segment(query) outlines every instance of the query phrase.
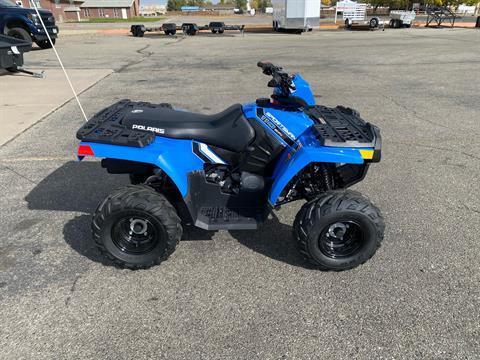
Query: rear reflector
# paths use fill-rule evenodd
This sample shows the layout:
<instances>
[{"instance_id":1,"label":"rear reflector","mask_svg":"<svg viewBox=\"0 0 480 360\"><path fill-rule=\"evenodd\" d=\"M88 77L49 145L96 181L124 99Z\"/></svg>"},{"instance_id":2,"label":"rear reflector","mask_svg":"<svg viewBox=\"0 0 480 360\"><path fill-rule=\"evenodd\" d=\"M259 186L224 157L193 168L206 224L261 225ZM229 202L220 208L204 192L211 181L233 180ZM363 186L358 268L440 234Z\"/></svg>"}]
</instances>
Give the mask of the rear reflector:
<instances>
[{"instance_id":1,"label":"rear reflector","mask_svg":"<svg viewBox=\"0 0 480 360\"><path fill-rule=\"evenodd\" d=\"M372 149L360 149L359 151L363 159L368 160L374 159L373 158L374 154L374 150Z\"/></svg>"},{"instance_id":2,"label":"rear reflector","mask_svg":"<svg viewBox=\"0 0 480 360\"><path fill-rule=\"evenodd\" d=\"M94 153L92 149L89 145L79 145L77 153L78 156L94 156Z\"/></svg>"}]
</instances>

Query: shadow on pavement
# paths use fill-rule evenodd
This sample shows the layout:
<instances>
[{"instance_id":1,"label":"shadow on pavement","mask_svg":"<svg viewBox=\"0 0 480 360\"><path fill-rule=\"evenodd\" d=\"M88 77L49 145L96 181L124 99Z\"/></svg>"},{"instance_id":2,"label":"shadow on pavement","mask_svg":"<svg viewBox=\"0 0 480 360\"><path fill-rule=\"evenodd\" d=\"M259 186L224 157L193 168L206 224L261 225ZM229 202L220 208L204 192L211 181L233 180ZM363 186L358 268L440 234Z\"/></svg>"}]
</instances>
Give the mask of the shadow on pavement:
<instances>
[{"instance_id":1,"label":"shadow on pavement","mask_svg":"<svg viewBox=\"0 0 480 360\"><path fill-rule=\"evenodd\" d=\"M42 180L25 198L28 204L28 209L39 210L72 211L92 214L95 210L101 200L114 190L114 189L128 184L128 177L123 175L110 175L101 167L99 162L92 162L86 161L82 162L70 161L61 166Z\"/></svg>"},{"instance_id":2,"label":"shadow on pavement","mask_svg":"<svg viewBox=\"0 0 480 360\"><path fill-rule=\"evenodd\" d=\"M303 258L299 253L293 234L293 226L279 222L278 218L273 213L273 219L269 219L256 230L230 231L229 234L243 245L265 256L297 267L310 268L309 264Z\"/></svg>"},{"instance_id":3,"label":"shadow on pavement","mask_svg":"<svg viewBox=\"0 0 480 360\"><path fill-rule=\"evenodd\" d=\"M128 177L123 175L110 175L96 162L87 161L83 162L69 161L43 179L25 198L28 204L28 208L34 210L42 210L76 212L84 213L68 221L64 226L63 232L65 242L75 251L93 261L112 266L112 263L103 258L96 248L91 235L91 217L98 205L113 189L129 184ZM304 267L308 266L298 253L292 234L292 227L279 222L275 215L273 218L262 225L255 231L230 231L231 236L245 246L268 257L296 266ZM184 226L183 241L211 240L216 231L207 231L191 226Z\"/></svg>"}]
</instances>

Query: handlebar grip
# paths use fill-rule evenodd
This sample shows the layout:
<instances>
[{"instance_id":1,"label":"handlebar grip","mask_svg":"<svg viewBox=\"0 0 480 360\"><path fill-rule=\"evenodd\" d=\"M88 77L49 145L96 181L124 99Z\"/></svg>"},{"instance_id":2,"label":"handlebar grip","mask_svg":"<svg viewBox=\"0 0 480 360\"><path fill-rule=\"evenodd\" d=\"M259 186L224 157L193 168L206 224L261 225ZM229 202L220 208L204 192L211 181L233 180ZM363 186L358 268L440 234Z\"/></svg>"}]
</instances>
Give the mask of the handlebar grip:
<instances>
[{"instance_id":1,"label":"handlebar grip","mask_svg":"<svg viewBox=\"0 0 480 360\"><path fill-rule=\"evenodd\" d=\"M257 66L263 69L272 63L259 61L257 64Z\"/></svg>"}]
</instances>

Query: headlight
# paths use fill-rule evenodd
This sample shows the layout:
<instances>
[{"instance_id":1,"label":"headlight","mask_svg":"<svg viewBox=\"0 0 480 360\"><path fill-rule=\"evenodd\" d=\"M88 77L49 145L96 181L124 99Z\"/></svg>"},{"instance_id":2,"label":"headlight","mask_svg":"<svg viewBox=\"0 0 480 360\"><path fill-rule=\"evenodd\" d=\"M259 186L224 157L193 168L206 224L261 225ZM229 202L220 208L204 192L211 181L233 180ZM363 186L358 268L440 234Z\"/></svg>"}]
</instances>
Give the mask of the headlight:
<instances>
[{"instance_id":1,"label":"headlight","mask_svg":"<svg viewBox=\"0 0 480 360\"><path fill-rule=\"evenodd\" d=\"M40 25L41 23L39 19L37 14L28 14L28 18L36 25Z\"/></svg>"}]
</instances>

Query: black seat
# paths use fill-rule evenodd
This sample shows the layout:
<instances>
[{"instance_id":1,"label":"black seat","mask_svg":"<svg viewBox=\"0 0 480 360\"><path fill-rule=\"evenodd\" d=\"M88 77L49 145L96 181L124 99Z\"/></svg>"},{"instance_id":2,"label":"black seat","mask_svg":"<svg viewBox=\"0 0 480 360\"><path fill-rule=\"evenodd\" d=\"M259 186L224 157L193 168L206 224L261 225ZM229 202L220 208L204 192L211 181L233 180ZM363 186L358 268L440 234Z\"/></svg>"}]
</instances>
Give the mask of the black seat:
<instances>
[{"instance_id":1,"label":"black seat","mask_svg":"<svg viewBox=\"0 0 480 360\"><path fill-rule=\"evenodd\" d=\"M132 129L138 129L154 131L157 135L172 138L194 140L236 152L244 151L253 140L255 136L255 131L244 116L242 108L240 104L233 105L220 113L212 115L207 115L175 110L164 106L152 106L150 103L149 106L135 108L127 113L122 121L125 126Z\"/></svg>"}]
</instances>

